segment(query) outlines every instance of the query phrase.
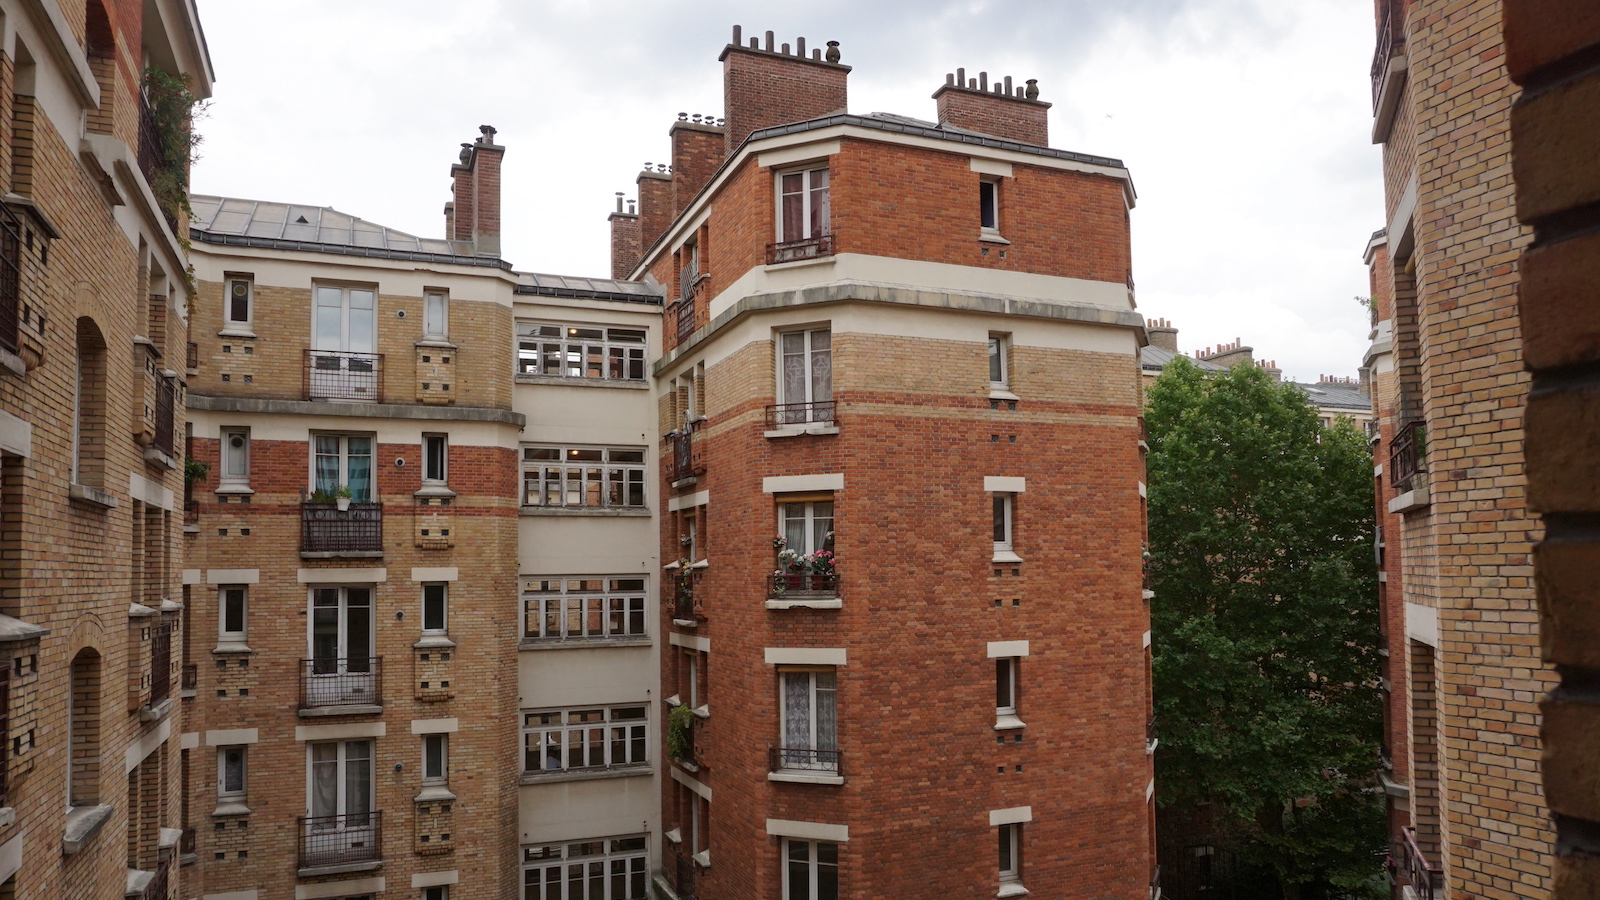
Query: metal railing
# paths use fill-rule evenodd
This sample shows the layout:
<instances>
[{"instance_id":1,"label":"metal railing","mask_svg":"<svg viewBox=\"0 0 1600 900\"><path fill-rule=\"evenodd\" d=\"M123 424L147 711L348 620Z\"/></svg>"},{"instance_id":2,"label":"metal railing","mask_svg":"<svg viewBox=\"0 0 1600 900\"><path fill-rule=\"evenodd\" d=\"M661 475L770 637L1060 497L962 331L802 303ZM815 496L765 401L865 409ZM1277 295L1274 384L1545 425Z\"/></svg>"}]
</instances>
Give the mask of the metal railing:
<instances>
[{"instance_id":1,"label":"metal railing","mask_svg":"<svg viewBox=\"0 0 1600 900\"><path fill-rule=\"evenodd\" d=\"M693 298L700 273L697 259L689 262L680 269L679 276L679 296L681 300L687 301Z\"/></svg>"},{"instance_id":2,"label":"metal railing","mask_svg":"<svg viewBox=\"0 0 1600 900\"><path fill-rule=\"evenodd\" d=\"M1399 490L1408 490L1414 475L1425 471L1426 445L1426 425L1424 420L1417 419L1410 422L1400 428L1391 441L1390 466L1389 471L1391 486Z\"/></svg>"},{"instance_id":3,"label":"metal railing","mask_svg":"<svg viewBox=\"0 0 1600 900\"><path fill-rule=\"evenodd\" d=\"M695 883L695 870L692 858L682 850L672 852L674 863L672 869L674 890L680 900L696 900Z\"/></svg>"},{"instance_id":4,"label":"metal railing","mask_svg":"<svg viewBox=\"0 0 1600 900\"><path fill-rule=\"evenodd\" d=\"M834 235L830 233L815 237L794 241L767 244L767 263L773 264L825 257L834 255Z\"/></svg>"},{"instance_id":5,"label":"metal railing","mask_svg":"<svg viewBox=\"0 0 1600 900\"><path fill-rule=\"evenodd\" d=\"M769 429L787 425L808 424L833 424L836 420L836 401L828 400L802 403L773 404L765 407L766 424Z\"/></svg>"},{"instance_id":6,"label":"metal railing","mask_svg":"<svg viewBox=\"0 0 1600 900\"><path fill-rule=\"evenodd\" d=\"M384 354L347 351L304 350L304 400L339 400L383 402L383 374Z\"/></svg>"},{"instance_id":7,"label":"metal railing","mask_svg":"<svg viewBox=\"0 0 1600 900\"><path fill-rule=\"evenodd\" d=\"M1153 715L1147 719L1146 742L1147 748L1155 743L1158 736L1158 717Z\"/></svg>"},{"instance_id":8,"label":"metal railing","mask_svg":"<svg viewBox=\"0 0 1600 900\"><path fill-rule=\"evenodd\" d=\"M191 341L187 343L186 366L189 369L199 369L199 353L198 346L196 342Z\"/></svg>"},{"instance_id":9,"label":"metal railing","mask_svg":"<svg viewBox=\"0 0 1600 900\"><path fill-rule=\"evenodd\" d=\"M21 277L23 234L21 221L9 207L0 204L0 345L12 352L18 352L20 345L21 291Z\"/></svg>"},{"instance_id":10,"label":"metal railing","mask_svg":"<svg viewBox=\"0 0 1600 900\"><path fill-rule=\"evenodd\" d=\"M183 828L180 838L179 847L180 854L185 855L191 855L197 853L197 829L193 827Z\"/></svg>"},{"instance_id":11,"label":"metal railing","mask_svg":"<svg viewBox=\"0 0 1600 900\"><path fill-rule=\"evenodd\" d=\"M698 578L698 572L679 572L675 579L674 618L686 621L691 621L697 619L694 595L694 586Z\"/></svg>"},{"instance_id":12,"label":"metal railing","mask_svg":"<svg viewBox=\"0 0 1600 900\"><path fill-rule=\"evenodd\" d=\"M155 428L153 442L153 446L170 458L175 454L175 412L177 388L174 379L160 378L156 390Z\"/></svg>"},{"instance_id":13,"label":"metal railing","mask_svg":"<svg viewBox=\"0 0 1600 900\"><path fill-rule=\"evenodd\" d=\"M786 748L770 747L769 752L769 772L795 771L823 773L842 776L842 751L807 748Z\"/></svg>"},{"instance_id":14,"label":"metal railing","mask_svg":"<svg viewBox=\"0 0 1600 900\"><path fill-rule=\"evenodd\" d=\"M1404 46L1405 38L1403 21L1397 23L1395 9L1400 0L1390 0L1386 7L1384 18L1378 32L1378 39L1371 68L1371 73L1374 114L1376 114L1381 95L1383 79L1395 51Z\"/></svg>"},{"instance_id":15,"label":"metal railing","mask_svg":"<svg viewBox=\"0 0 1600 900\"><path fill-rule=\"evenodd\" d=\"M326 657L302 660L300 684L300 709L310 709L345 706L381 706L383 697L382 684L382 657Z\"/></svg>"},{"instance_id":16,"label":"metal railing","mask_svg":"<svg viewBox=\"0 0 1600 900\"><path fill-rule=\"evenodd\" d=\"M382 811L315 817L299 817L298 868L302 869L380 861L382 857Z\"/></svg>"},{"instance_id":17,"label":"metal railing","mask_svg":"<svg viewBox=\"0 0 1600 900\"><path fill-rule=\"evenodd\" d=\"M693 335L696 329L696 311L692 298L685 297L676 306L676 340L679 345L687 342Z\"/></svg>"},{"instance_id":18,"label":"metal railing","mask_svg":"<svg viewBox=\"0 0 1600 900\"><path fill-rule=\"evenodd\" d=\"M835 596L838 590L838 572L821 574L813 573L774 573L767 575L767 599L794 599L798 597Z\"/></svg>"},{"instance_id":19,"label":"metal railing","mask_svg":"<svg viewBox=\"0 0 1600 900\"><path fill-rule=\"evenodd\" d=\"M383 548L383 504L379 502L350 502L347 509L340 510L336 502L307 501L302 502L301 552L381 552Z\"/></svg>"},{"instance_id":20,"label":"metal railing","mask_svg":"<svg viewBox=\"0 0 1600 900\"><path fill-rule=\"evenodd\" d=\"M8 735L9 731L10 683L12 668L10 663L0 667L0 736ZM9 768L9 740L0 737L0 807L8 806Z\"/></svg>"},{"instance_id":21,"label":"metal railing","mask_svg":"<svg viewBox=\"0 0 1600 900\"><path fill-rule=\"evenodd\" d=\"M150 705L154 706L170 698L171 676L171 637L172 625L152 626L151 643L151 660Z\"/></svg>"},{"instance_id":22,"label":"metal railing","mask_svg":"<svg viewBox=\"0 0 1600 900\"><path fill-rule=\"evenodd\" d=\"M169 900L170 890L169 880L170 868L170 859L162 858L154 870L153 876L140 894L140 900Z\"/></svg>"},{"instance_id":23,"label":"metal railing","mask_svg":"<svg viewBox=\"0 0 1600 900\"><path fill-rule=\"evenodd\" d=\"M194 663L186 663L181 666L180 685L180 689L189 691L196 690L198 685L198 666Z\"/></svg>"},{"instance_id":24,"label":"metal railing","mask_svg":"<svg viewBox=\"0 0 1600 900\"><path fill-rule=\"evenodd\" d=\"M1417 842L1415 828L1406 827L1402 829L1401 848L1401 866L1408 883L1419 900L1434 900L1435 890L1443 887L1443 868L1433 866L1426 857Z\"/></svg>"},{"instance_id":25,"label":"metal railing","mask_svg":"<svg viewBox=\"0 0 1600 900\"><path fill-rule=\"evenodd\" d=\"M1162 896L1161 875L1161 867L1156 865L1152 873L1150 880L1150 896L1151 900L1161 900Z\"/></svg>"},{"instance_id":26,"label":"metal railing","mask_svg":"<svg viewBox=\"0 0 1600 900\"><path fill-rule=\"evenodd\" d=\"M674 482L704 474L705 468L694 448L693 429L673 433L669 439L671 444L670 469L670 480Z\"/></svg>"}]
</instances>

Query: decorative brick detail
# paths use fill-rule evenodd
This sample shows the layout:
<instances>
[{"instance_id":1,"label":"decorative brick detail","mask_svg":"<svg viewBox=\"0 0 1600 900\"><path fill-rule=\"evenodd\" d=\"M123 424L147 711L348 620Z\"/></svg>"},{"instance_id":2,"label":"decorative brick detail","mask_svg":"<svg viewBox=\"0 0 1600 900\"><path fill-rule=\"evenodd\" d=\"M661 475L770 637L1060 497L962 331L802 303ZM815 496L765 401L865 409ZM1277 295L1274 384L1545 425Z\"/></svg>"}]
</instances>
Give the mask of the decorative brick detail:
<instances>
[{"instance_id":1,"label":"decorative brick detail","mask_svg":"<svg viewBox=\"0 0 1600 900\"><path fill-rule=\"evenodd\" d=\"M414 820L416 830L415 851L418 856L431 856L452 853L455 849L455 838L453 826L453 802L449 801L417 802Z\"/></svg>"},{"instance_id":2,"label":"decorative brick detail","mask_svg":"<svg viewBox=\"0 0 1600 900\"><path fill-rule=\"evenodd\" d=\"M454 403L457 395L457 360L460 352L455 348L435 346L417 346L415 352L417 378L416 397L418 402L431 405L446 405Z\"/></svg>"},{"instance_id":3,"label":"decorative brick detail","mask_svg":"<svg viewBox=\"0 0 1600 900\"><path fill-rule=\"evenodd\" d=\"M454 668L451 663L456 651L450 648L413 648L413 664L415 691L415 699L421 702L434 703L453 699L457 693L454 687Z\"/></svg>"}]
</instances>

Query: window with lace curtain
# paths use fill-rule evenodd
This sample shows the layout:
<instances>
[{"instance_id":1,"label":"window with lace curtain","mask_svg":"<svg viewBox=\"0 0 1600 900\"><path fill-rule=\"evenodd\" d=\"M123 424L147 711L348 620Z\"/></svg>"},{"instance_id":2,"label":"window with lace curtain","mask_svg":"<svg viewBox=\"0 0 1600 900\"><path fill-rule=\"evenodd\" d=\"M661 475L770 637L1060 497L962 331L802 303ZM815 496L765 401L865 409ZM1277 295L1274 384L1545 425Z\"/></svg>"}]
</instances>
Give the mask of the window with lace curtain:
<instances>
[{"instance_id":1,"label":"window with lace curtain","mask_svg":"<svg viewBox=\"0 0 1600 900\"><path fill-rule=\"evenodd\" d=\"M784 770L836 772L838 767L836 684L836 670L831 667L821 668L785 668L779 670L781 711L781 746L778 750L778 766Z\"/></svg>"}]
</instances>

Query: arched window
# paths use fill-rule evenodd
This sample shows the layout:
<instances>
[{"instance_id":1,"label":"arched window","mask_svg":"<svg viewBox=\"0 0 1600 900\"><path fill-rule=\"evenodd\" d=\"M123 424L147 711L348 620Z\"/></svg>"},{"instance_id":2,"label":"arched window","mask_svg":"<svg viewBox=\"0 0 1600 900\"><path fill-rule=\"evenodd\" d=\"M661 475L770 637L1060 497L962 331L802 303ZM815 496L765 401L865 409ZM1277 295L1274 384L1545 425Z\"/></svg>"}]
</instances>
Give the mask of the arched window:
<instances>
[{"instance_id":1,"label":"arched window","mask_svg":"<svg viewBox=\"0 0 1600 900\"><path fill-rule=\"evenodd\" d=\"M69 808L96 805L100 802L100 747L102 675L101 657L94 648L84 648L74 658L72 664L71 700L68 710L68 726L67 730L69 769L67 783L67 801Z\"/></svg>"}]
</instances>

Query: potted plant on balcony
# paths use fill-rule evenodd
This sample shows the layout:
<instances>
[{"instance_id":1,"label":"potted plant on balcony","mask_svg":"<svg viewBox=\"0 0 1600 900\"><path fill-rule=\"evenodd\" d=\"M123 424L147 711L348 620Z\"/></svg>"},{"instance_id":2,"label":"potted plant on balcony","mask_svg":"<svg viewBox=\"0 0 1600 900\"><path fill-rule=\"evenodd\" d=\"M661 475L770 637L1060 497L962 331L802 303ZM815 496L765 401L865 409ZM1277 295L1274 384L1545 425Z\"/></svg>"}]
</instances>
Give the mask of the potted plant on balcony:
<instances>
[{"instance_id":1,"label":"potted plant on balcony","mask_svg":"<svg viewBox=\"0 0 1600 900\"><path fill-rule=\"evenodd\" d=\"M686 702L674 707L668 717L667 747L670 755L676 760L688 760L693 750L692 728L694 717L693 711Z\"/></svg>"},{"instance_id":2,"label":"potted plant on balcony","mask_svg":"<svg viewBox=\"0 0 1600 900\"><path fill-rule=\"evenodd\" d=\"M348 511L353 497L353 493L350 487L346 484L340 484L336 490L335 495L336 506L339 511Z\"/></svg>"}]
</instances>

